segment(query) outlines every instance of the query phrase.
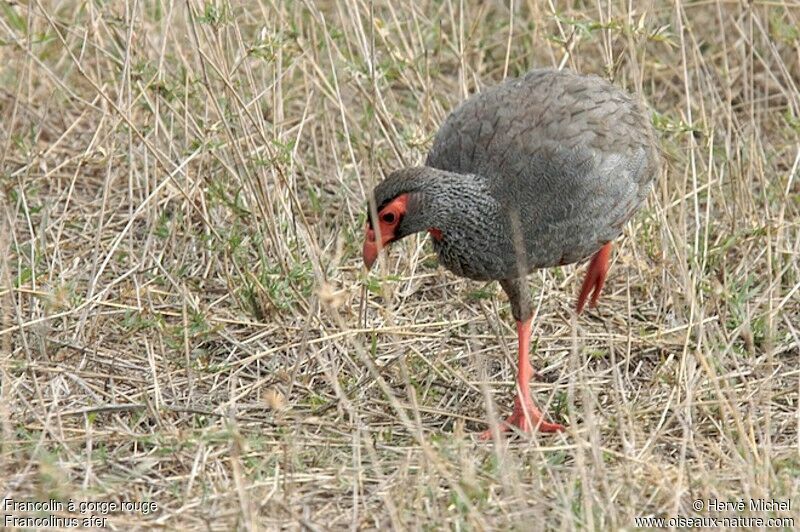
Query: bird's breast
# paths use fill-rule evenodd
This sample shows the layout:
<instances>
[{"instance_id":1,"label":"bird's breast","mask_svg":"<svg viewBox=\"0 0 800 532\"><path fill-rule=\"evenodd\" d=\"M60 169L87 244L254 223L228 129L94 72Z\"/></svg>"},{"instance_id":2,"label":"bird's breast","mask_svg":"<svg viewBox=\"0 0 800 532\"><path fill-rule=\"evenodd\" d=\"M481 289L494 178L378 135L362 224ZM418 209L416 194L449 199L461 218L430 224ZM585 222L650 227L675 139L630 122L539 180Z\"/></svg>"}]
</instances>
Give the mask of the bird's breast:
<instances>
[{"instance_id":1,"label":"bird's breast","mask_svg":"<svg viewBox=\"0 0 800 532\"><path fill-rule=\"evenodd\" d=\"M495 236L481 238L475 234L465 229L443 233L440 239L432 239L434 249L438 256L440 264L457 275L476 280L491 280L504 279L514 275L515 265L513 254L504 238Z\"/></svg>"}]
</instances>

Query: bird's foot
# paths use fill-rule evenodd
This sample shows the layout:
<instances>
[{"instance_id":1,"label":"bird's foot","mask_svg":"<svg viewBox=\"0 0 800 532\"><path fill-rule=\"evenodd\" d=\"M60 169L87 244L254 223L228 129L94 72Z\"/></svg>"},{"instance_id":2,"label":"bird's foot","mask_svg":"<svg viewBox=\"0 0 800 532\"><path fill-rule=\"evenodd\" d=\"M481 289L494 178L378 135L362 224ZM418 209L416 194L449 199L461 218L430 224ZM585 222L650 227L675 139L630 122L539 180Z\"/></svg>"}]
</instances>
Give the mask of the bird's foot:
<instances>
[{"instance_id":1,"label":"bird's foot","mask_svg":"<svg viewBox=\"0 0 800 532\"><path fill-rule=\"evenodd\" d=\"M523 403L518 396L514 404L514 410L498 428L501 434L516 428L523 433L528 434L537 431L545 433L551 433L564 431L565 427L563 425L546 421L541 411L534 405L532 400L528 397L524 402L525 406L523 410ZM481 440L488 440L492 439L492 430L488 429L479 435Z\"/></svg>"},{"instance_id":2,"label":"bird's foot","mask_svg":"<svg viewBox=\"0 0 800 532\"><path fill-rule=\"evenodd\" d=\"M582 284L581 290L576 307L577 313L581 313L590 294L591 294L590 306L594 307L596 306L601 292L604 285L609 268L609 259L611 254L612 246L611 241L602 247L594 256L591 261Z\"/></svg>"}]
</instances>

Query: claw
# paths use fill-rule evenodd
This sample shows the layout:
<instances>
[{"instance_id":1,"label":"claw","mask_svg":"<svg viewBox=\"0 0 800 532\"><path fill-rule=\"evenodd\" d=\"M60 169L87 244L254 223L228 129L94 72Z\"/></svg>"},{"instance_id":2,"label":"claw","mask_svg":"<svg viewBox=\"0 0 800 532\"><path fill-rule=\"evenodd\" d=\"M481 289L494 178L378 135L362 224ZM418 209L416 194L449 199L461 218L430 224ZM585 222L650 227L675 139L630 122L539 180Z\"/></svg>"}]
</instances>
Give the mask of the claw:
<instances>
[{"instance_id":1,"label":"claw","mask_svg":"<svg viewBox=\"0 0 800 532\"><path fill-rule=\"evenodd\" d=\"M530 434L534 432L551 433L564 431L565 427L561 424L545 421L543 415L539 409L535 406L530 398L525 400L526 406L522 408L522 401L519 396L515 400L514 410L499 427L500 433L505 433L510 431L515 428L524 433ZM480 434L479 438L484 441L492 439L492 432L490 428Z\"/></svg>"},{"instance_id":2,"label":"claw","mask_svg":"<svg viewBox=\"0 0 800 532\"><path fill-rule=\"evenodd\" d=\"M577 313L579 314L583 311L587 299L591 292L591 299L590 304L593 308L596 306L601 292L604 285L609 268L609 259L611 254L612 246L611 242L608 242L595 254L591 261L582 285L581 291L576 306Z\"/></svg>"}]
</instances>

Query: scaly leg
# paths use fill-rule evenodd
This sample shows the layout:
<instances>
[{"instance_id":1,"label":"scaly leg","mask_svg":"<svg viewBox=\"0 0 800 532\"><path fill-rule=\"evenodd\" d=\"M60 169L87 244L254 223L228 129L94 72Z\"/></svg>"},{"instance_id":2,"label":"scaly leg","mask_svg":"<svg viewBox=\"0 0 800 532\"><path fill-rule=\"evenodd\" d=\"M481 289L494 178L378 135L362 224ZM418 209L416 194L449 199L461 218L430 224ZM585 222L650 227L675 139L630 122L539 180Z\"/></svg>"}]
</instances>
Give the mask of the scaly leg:
<instances>
[{"instance_id":1,"label":"scaly leg","mask_svg":"<svg viewBox=\"0 0 800 532\"><path fill-rule=\"evenodd\" d=\"M576 308L579 315L582 312L589 294L592 293L591 301L590 303L592 307L596 306L602 289L604 285L609 268L609 263L612 247L612 243L608 242L596 253L592 259L583 282Z\"/></svg>"},{"instance_id":2,"label":"scaly leg","mask_svg":"<svg viewBox=\"0 0 800 532\"><path fill-rule=\"evenodd\" d=\"M519 357L517 380L517 395L515 399L513 412L499 428L500 432L506 432L515 427L526 434L537 430L541 432L558 432L566 429L563 425L545 421L542 413L534 404L530 394L529 385L533 371L529 359L530 336L532 318L528 318L525 322L517 321ZM487 430L480 435L481 440L492 439L491 430Z\"/></svg>"}]
</instances>

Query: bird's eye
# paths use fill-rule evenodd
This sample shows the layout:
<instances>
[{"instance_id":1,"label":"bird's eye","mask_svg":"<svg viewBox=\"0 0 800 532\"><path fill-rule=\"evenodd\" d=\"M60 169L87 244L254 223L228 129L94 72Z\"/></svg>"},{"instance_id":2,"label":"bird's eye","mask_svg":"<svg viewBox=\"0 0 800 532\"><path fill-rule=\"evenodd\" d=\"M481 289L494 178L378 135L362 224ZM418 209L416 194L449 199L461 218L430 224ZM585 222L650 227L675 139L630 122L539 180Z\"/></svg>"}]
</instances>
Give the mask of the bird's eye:
<instances>
[{"instance_id":1,"label":"bird's eye","mask_svg":"<svg viewBox=\"0 0 800 532\"><path fill-rule=\"evenodd\" d=\"M390 224L394 223L395 219L395 217L394 213L390 212L389 212L382 215L382 220L386 223Z\"/></svg>"}]
</instances>

